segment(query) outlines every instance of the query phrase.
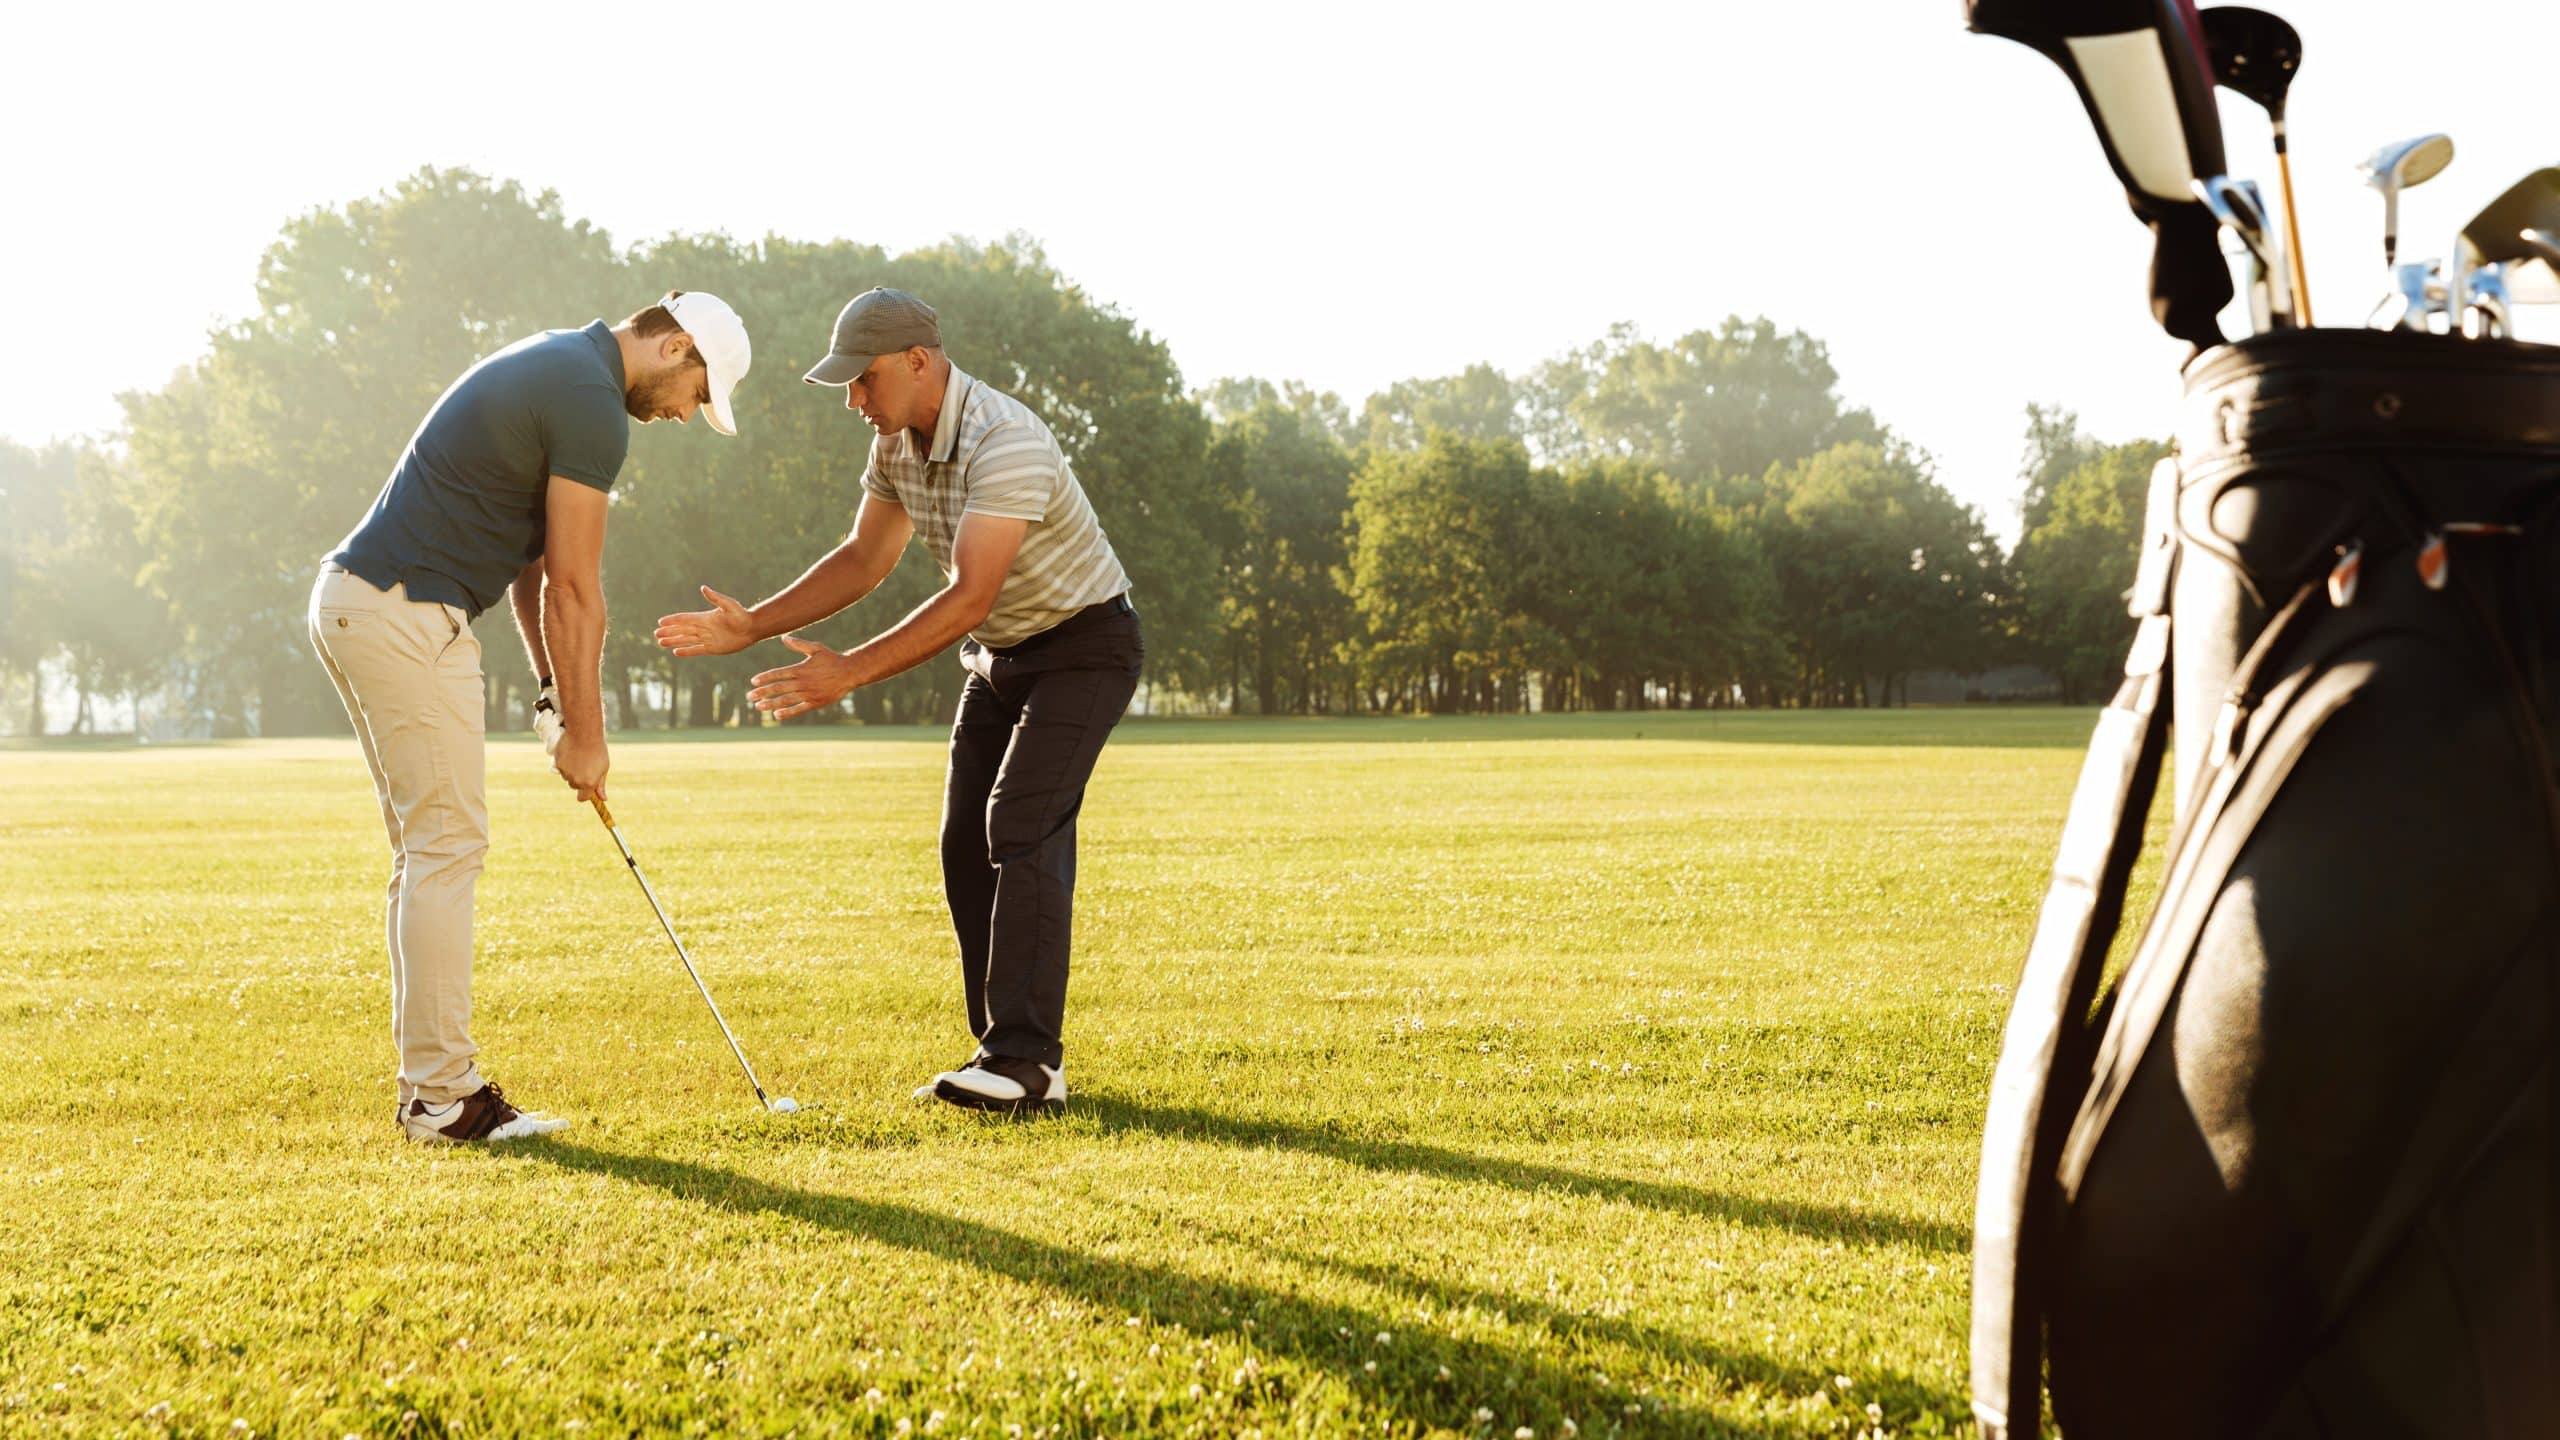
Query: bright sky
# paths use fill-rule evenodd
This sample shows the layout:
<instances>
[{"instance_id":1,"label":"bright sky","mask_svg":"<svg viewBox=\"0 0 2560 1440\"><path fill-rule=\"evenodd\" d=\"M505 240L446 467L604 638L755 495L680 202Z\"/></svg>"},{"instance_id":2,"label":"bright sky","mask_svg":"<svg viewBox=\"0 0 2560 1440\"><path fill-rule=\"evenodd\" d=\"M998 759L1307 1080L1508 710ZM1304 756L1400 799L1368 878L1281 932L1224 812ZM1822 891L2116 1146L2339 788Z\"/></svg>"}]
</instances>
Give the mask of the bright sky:
<instances>
[{"instance_id":1,"label":"bright sky","mask_svg":"<svg viewBox=\"0 0 2560 1440\"><path fill-rule=\"evenodd\" d=\"M2107 440L2169 431L2180 355L2146 314L2147 247L2061 74L2027 49L1964 32L1958 0L1537 4L562 6L180 7L146 22L121 6L39 6L13 20L0 121L13 146L0 237L12 360L0 398L0 434L31 442L109 427L118 390L155 386L199 350L208 327L250 311L256 259L289 215L378 191L420 165L467 166L548 189L623 244L677 230L859 239L901 250L952 235L1034 234L1067 275L1169 342L1191 385L1234 373L1307 381L1357 402L1390 381L1488 362L1513 374L1628 319L1658 339L1756 313L1828 341L1847 396L1938 457L1942 481L2010 533L2025 404L2064 404ZM2378 202L2353 167L2377 143L2438 128L2457 138L2454 167L2403 201L2404 256L2436 256L2469 213L2532 166L2560 160L2560 128L2529 58L2560 53L2560 6L2511 0L2417 8L2384 0L2288 0L2307 52L2289 115L2314 299L2324 322L2357 323L2381 293ZM2224 101L2233 170L2276 185L2262 112ZM821 345L828 315L757 340L768 365ZM2560 339L2554 316L2536 312L2525 333Z\"/></svg>"}]
</instances>

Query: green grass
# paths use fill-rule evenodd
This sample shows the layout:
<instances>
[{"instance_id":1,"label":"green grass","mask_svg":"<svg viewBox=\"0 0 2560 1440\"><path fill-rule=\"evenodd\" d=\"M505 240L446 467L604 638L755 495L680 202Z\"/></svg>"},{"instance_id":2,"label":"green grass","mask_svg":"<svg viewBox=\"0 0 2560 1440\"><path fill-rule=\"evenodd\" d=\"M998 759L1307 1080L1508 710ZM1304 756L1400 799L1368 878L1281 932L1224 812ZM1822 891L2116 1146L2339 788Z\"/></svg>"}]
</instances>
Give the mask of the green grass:
<instances>
[{"instance_id":1,"label":"green grass","mask_svg":"<svg viewBox=\"0 0 2560 1440\"><path fill-rule=\"evenodd\" d=\"M418 1434L703 1433L1656 1435L1962 1432L1968 1228L1981 1096L2090 715L2007 710L1405 722L1132 722L1105 756L1084 816L1068 1117L1017 1125L911 1103L909 1089L969 1050L934 855L942 750L935 731L831 731L728 743L620 743L612 782L617 818L769 1086L808 1110L762 1116L603 832L521 742L492 746L493 851L481 885L475 1033L492 1077L578 1127L505 1150L426 1150L396 1138L379 906L387 855L352 741L0 751L0 1434Z\"/></svg>"}]
</instances>

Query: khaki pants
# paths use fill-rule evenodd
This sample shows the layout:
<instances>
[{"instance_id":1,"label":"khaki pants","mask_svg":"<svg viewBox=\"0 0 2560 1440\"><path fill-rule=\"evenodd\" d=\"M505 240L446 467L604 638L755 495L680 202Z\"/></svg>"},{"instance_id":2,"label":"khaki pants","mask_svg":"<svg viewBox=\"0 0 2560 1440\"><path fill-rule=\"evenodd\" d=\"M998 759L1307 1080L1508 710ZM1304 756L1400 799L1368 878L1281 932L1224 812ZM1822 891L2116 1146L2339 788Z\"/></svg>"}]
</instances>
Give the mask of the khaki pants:
<instances>
[{"instance_id":1,"label":"khaki pants","mask_svg":"<svg viewBox=\"0 0 2560 1440\"><path fill-rule=\"evenodd\" d=\"M393 859L388 888L386 935L391 964L393 1036L399 1057L399 1103L418 1098L439 1106L481 1088L469 1035L474 891L487 846L483 683L480 647L459 607L409 600L402 585L387 593L331 565L320 573L308 608L311 639L347 710L370 769Z\"/></svg>"}]
</instances>

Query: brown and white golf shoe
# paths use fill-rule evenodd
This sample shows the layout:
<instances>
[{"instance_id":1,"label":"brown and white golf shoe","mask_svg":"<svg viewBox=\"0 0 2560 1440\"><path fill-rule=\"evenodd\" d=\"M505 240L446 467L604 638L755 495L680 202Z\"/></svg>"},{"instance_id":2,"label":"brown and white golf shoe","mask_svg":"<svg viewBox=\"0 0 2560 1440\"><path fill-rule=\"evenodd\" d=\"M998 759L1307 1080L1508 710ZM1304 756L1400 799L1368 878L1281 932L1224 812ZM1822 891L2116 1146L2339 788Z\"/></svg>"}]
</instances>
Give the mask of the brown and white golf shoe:
<instances>
[{"instance_id":1,"label":"brown and white golf shoe","mask_svg":"<svg viewBox=\"0 0 2560 1440\"><path fill-rule=\"evenodd\" d=\"M464 1098L439 1106L414 1098L399 1116L404 1133L409 1139L430 1143L500 1142L555 1133L569 1127L570 1120L538 1112L522 1111L507 1101L497 1085L487 1084Z\"/></svg>"}]
</instances>

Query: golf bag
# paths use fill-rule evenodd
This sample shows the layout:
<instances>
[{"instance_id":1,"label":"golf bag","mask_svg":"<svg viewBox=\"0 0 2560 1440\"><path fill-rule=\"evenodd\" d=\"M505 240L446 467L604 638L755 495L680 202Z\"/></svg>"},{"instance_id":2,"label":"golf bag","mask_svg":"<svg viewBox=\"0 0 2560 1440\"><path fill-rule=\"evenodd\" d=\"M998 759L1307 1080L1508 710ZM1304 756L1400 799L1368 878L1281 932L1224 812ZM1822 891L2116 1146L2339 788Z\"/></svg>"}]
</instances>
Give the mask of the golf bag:
<instances>
[{"instance_id":1,"label":"golf bag","mask_svg":"<svg viewBox=\"0 0 2560 1440\"><path fill-rule=\"evenodd\" d=\"M2007 1027L1987 1118L1975 1235L1974 1405L1986 1436L2038 1434L2047 1358L2056 1417L2070 1440L2123 1436L2560 1435L2560 1144L2553 1106L2560 1009L2560 692L2560 349L2399 331L2277 331L2203 353L2190 365L2176 456L2156 474L2133 610L2142 624L2123 686L2094 737ZM2162 764L2174 765L2174 815L2160 893L2120 979L2099 999L2104 966Z\"/></svg>"}]
</instances>

